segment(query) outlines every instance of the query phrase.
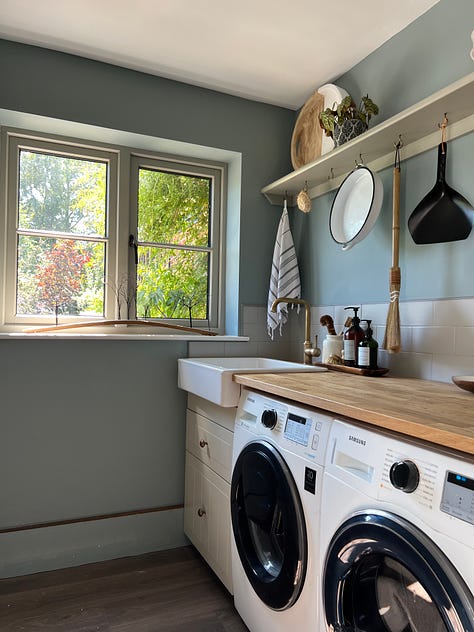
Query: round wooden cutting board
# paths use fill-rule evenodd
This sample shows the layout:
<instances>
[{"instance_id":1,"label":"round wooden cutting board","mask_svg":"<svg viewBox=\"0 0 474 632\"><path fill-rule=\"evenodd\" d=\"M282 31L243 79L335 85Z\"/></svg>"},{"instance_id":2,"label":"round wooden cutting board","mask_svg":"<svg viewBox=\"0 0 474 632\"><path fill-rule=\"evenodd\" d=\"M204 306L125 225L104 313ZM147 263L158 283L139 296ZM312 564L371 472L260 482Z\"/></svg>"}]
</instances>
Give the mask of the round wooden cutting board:
<instances>
[{"instance_id":1,"label":"round wooden cutting board","mask_svg":"<svg viewBox=\"0 0 474 632\"><path fill-rule=\"evenodd\" d=\"M295 170L321 156L323 131L319 123L319 115L324 108L324 96L316 91L305 103L297 119L294 129L291 142L291 159L293 167Z\"/></svg>"}]
</instances>

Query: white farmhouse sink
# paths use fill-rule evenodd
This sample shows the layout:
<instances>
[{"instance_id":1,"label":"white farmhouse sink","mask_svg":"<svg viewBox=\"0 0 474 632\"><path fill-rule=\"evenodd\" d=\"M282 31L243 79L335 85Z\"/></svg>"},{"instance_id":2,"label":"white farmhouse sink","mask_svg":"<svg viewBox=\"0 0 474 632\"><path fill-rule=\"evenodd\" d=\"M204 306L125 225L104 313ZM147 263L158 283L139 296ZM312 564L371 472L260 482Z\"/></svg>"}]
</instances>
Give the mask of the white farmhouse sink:
<instances>
[{"instance_id":1,"label":"white farmhouse sink","mask_svg":"<svg viewBox=\"0 0 474 632\"><path fill-rule=\"evenodd\" d=\"M237 406L240 395L240 385L232 381L232 376L236 373L277 373L327 371L322 367L314 366L267 358L251 357L223 357L219 358L200 358L178 359L178 386L182 389L206 399L221 406L228 407Z\"/></svg>"}]
</instances>

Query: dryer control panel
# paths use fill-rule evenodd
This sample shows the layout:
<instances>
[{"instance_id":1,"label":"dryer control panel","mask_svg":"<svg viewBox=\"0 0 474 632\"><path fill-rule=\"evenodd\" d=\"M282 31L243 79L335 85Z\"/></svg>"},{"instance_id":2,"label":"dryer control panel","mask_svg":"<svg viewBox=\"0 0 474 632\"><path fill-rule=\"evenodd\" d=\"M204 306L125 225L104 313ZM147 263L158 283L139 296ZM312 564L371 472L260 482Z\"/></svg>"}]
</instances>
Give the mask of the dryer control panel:
<instances>
[{"instance_id":1,"label":"dryer control panel","mask_svg":"<svg viewBox=\"0 0 474 632\"><path fill-rule=\"evenodd\" d=\"M302 416L291 412L288 412L286 422L284 433L285 438L304 446L308 446L312 424L312 420L306 416Z\"/></svg>"},{"instance_id":2,"label":"dryer control panel","mask_svg":"<svg viewBox=\"0 0 474 632\"><path fill-rule=\"evenodd\" d=\"M254 435L271 438L272 442L293 453L303 457L315 463L322 464L324 460L332 417L319 410L307 408L282 399L243 389L236 416L236 426L241 426Z\"/></svg>"},{"instance_id":3,"label":"dryer control panel","mask_svg":"<svg viewBox=\"0 0 474 632\"><path fill-rule=\"evenodd\" d=\"M456 472L447 471L446 474L440 508L444 512L461 519L474 524L474 479L468 477Z\"/></svg>"}]
</instances>

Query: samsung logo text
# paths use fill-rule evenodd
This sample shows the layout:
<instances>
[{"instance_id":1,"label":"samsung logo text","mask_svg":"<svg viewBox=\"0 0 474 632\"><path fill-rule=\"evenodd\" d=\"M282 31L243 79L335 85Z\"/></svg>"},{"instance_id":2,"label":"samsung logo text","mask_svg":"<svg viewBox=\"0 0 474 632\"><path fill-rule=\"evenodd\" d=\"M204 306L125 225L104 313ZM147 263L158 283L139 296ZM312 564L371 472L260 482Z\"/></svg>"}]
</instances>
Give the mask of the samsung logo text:
<instances>
[{"instance_id":1,"label":"samsung logo text","mask_svg":"<svg viewBox=\"0 0 474 632\"><path fill-rule=\"evenodd\" d=\"M364 440L358 437L351 435L349 435L348 440L363 446L366 446L366 440Z\"/></svg>"}]
</instances>

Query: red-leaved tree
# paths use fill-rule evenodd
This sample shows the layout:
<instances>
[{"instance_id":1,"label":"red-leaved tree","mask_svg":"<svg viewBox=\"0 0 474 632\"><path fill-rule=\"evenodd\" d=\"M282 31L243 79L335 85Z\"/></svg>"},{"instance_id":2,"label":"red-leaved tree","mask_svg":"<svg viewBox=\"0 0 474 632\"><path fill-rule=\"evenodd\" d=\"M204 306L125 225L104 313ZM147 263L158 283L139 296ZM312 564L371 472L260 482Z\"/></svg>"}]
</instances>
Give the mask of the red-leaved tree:
<instances>
[{"instance_id":1,"label":"red-leaved tree","mask_svg":"<svg viewBox=\"0 0 474 632\"><path fill-rule=\"evenodd\" d=\"M40 299L43 306L57 314L61 306L74 301L81 287L81 277L84 266L90 258L88 254L80 251L74 240L62 240L55 242L51 250L44 255L44 261L37 266L36 277L40 291Z\"/></svg>"}]
</instances>

